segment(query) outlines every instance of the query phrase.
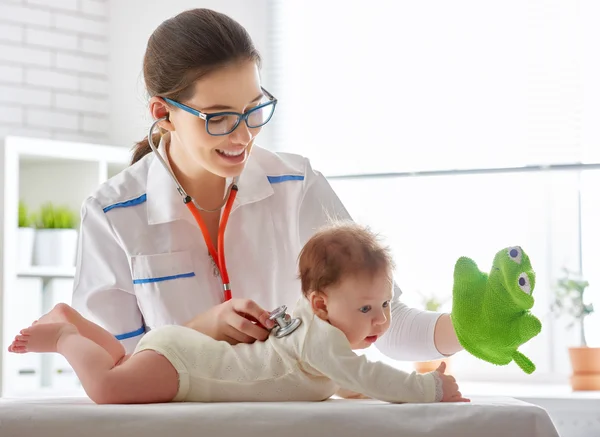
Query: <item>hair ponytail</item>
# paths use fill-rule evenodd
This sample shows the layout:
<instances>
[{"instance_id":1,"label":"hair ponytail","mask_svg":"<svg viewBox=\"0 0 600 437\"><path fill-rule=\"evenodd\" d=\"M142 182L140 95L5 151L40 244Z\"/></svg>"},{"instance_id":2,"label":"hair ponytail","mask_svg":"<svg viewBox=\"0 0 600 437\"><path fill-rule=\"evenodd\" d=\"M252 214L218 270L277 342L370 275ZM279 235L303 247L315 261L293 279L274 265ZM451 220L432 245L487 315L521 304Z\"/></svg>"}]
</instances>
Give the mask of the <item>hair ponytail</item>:
<instances>
[{"instance_id":1,"label":"hair ponytail","mask_svg":"<svg viewBox=\"0 0 600 437\"><path fill-rule=\"evenodd\" d=\"M133 150L133 154L131 162L132 165L137 162L145 156L149 154L153 151L150 145L147 137L135 144ZM153 142L157 148L161 138L161 132L157 132L152 135Z\"/></svg>"}]
</instances>

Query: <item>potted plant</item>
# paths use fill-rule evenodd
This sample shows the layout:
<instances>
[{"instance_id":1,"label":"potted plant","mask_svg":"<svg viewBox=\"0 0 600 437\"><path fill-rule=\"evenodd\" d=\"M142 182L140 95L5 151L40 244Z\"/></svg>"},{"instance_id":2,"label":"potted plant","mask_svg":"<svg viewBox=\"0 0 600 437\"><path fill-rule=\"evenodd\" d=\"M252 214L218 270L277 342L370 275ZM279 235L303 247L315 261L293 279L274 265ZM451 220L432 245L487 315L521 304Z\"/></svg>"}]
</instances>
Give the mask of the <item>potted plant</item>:
<instances>
[{"instance_id":1,"label":"potted plant","mask_svg":"<svg viewBox=\"0 0 600 437\"><path fill-rule=\"evenodd\" d=\"M564 316L571 320L567 328L577 327L579 340L577 347L568 347L569 355L572 368L571 383L573 390L600 390L600 348L594 347L588 347L585 334L585 319L594 312L593 304L584 302L584 294L590 283L581 276L565 268L563 277L558 278L555 297L552 307L553 312L558 316Z\"/></svg>"},{"instance_id":2,"label":"potted plant","mask_svg":"<svg viewBox=\"0 0 600 437\"><path fill-rule=\"evenodd\" d=\"M415 370L419 373L427 373L436 370L442 362L446 362L446 371L448 371L450 364L450 357L446 358L421 362L414 362ZM420 292L422 299L422 303L425 310L430 311L436 312L440 311L441 307L446 303L447 299L443 300L440 299L434 295L425 295Z\"/></svg>"},{"instance_id":3,"label":"potted plant","mask_svg":"<svg viewBox=\"0 0 600 437\"><path fill-rule=\"evenodd\" d=\"M28 208L24 201L20 200L18 206L18 216L17 251L18 249L17 258L17 264L19 268L26 269L32 265L35 231Z\"/></svg>"},{"instance_id":4,"label":"potted plant","mask_svg":"<svg viewBox=\"0 0 600 437\"><path fill-rule=\"evenodd\" d=\"M34 264L40 266L74 267L77 245L77 240L78 234L76 228L77 222L75 213L67 207L63 206L56 206L51 203L47 203L42 205L39 211L35 216L35 223L36 231L35 235Z\"/></svg>"}]
</instances>

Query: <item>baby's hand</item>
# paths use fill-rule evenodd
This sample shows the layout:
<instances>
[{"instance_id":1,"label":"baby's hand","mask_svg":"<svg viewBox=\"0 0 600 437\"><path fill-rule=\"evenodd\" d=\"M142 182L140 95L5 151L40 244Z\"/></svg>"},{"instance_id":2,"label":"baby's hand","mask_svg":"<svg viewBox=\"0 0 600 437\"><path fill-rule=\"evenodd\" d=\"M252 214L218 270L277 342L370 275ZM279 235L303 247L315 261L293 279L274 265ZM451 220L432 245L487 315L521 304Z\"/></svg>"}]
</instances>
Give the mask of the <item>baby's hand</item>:
<instances>
[{"instance_id":1,"label":"baby's hand","mask_svg":"<svg viewBox=\"0 0 600 437\"><path fill-rule=\"evenodd\" d=\"M442 380L442 384L443 396L441 402L470 402L470 400L462 397L462 395L459 390L456 381L454 377L450 375L445 375L446 366L445 362L442 362L436 371Z\"/></svg>"}]
</instances>

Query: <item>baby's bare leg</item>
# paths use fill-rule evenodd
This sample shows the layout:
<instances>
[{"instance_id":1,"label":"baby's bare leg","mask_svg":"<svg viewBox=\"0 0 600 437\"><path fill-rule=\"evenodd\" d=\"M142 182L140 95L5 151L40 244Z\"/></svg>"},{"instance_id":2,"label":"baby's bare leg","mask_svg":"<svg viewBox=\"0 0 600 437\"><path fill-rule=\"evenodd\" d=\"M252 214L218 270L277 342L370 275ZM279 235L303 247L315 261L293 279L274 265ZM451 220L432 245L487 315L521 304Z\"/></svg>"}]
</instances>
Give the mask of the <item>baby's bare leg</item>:
<instances>
[{"instance_id":1,"label":"baby's bare leg","mask_svg":"<svg viewBox=\"0 0 600 437\"><path fill-rule=\"evenodd\" d=\"M87 394L94 402L102 404L125 404L170 402L178 392L178 373L165 357L152 351L143 351L133 356L122 365L116 366L113 357L102 347L90 339L80 334L74 325L66 323L38 323L23 330L13 343L13 350L18 353L33 352L57 352L64 356L74 370Z\"/></svg>"},{"instance_id":2,"label":"baby's bare leg","mask_svg":"<svg viewBox=\"0 0 600 437\"><path fill-rule=\"evenodd\" d=\"M69 323L75 326L80 334L96 343L105 349L112 357L116 364L123 359L125 355L125 350L121 343L112 334L96 324L86 319L74 309L65 303L58 303L51 311L40 318L36 324L59 323L64 322Z\"/></svg>"}]
</instances>

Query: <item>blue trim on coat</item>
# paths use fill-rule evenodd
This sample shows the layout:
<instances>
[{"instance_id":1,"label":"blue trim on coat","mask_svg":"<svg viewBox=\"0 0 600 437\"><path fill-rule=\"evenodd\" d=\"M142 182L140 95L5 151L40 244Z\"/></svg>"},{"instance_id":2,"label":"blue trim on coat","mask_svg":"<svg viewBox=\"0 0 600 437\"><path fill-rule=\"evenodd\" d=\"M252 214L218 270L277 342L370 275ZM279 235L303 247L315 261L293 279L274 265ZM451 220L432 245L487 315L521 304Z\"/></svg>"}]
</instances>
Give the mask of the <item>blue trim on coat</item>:
<instances>
[{"instance_id":1,"label":"blue trim on coat","mask_svg":"<svg viewBox=\"0 0 600 437\"><path fill-rule=\"evenodd\" d=\"M148 195L144 194L136 198L126 201L113 204L102 209L105 213L115 208L121 208L133 206L138 205L145 202L147 200L147 196Z\"/></svg>"},{"instance_id":2,"label":"blue trim on coat","mask_svg":"<svg viewBox=\"0 0 600 437\"><path fill-rule=\"evenodd\" d=\"M146 327L142 326L140 328L134 331L122 334L116 335L114 337L118 340L123 340L141 335L145 332L145 328Z\"/></svg>"},{"instance_id":3,"label":"blue trim on coat","mask_svg":"<svg viewBox=\"0 0 600 437\"><path fill-rule=\"evenodd\" d=\"M161 277L151 278L135 279L133 280L133 284L140 284L160 282L170 280L182 278L192 277L196 276L194 272L190 272L188 273L180 274L176 275Z\"/></svg>"},{"instance_id":4,"label":"blue trim on coat","mask_svg":"<svg viewBox=\"0 0 600 437\"><path fill-rule=\"evenodd\" d=\"M296 180L300 180L300 181L304 180L304 176L302 175L283 175L279 176L267 176L268 179L271 184L279 183L287 181Z\"/></svg>"}]
</instances>

